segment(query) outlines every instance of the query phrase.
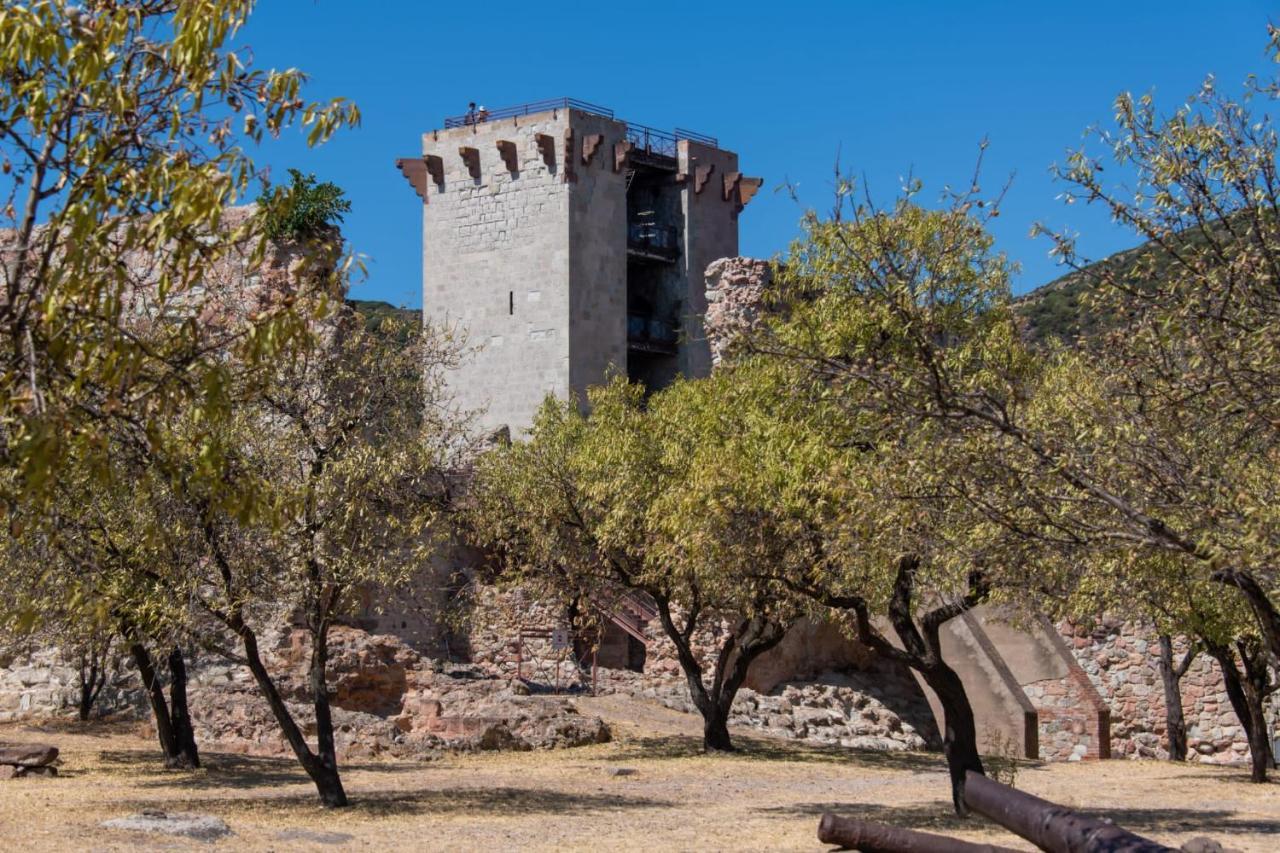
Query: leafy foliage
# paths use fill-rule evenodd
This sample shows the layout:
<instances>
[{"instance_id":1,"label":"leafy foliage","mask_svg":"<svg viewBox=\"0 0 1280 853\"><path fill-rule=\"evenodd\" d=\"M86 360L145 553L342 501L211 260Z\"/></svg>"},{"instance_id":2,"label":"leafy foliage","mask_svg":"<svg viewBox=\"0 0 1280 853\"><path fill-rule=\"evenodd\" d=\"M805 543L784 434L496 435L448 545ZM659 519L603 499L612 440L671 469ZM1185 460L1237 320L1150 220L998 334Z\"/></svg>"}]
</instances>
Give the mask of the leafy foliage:
<instances>
[{"instance_id":1,"label":"leafy foliage","mask_svg":"<svg viewBox=\"0 0 1280 853\"><path fill-rule=\"evenodd\" d=\"M278 187L260 198L259 203L265 210L263 225L266 237L275 240L303 241L321 236L327 230L339 225L351 207L350 201L344 198L344 191L332 182L318 183L314 174L304 175L296 169L289 169L290 183L287 187Z\"/></svg>"},{"instance_id":2,"label":"leafy foliage","mask_svg":"<svg viewBox=\"0 0 1280 853\"><path fill-rule=\"evenodd\" d=\"M230 225L228 210L244 200L258 171L242 146L299 126L312 146L360 120L356 107L341 100L314 104L303 99L303 72L253 70L248 52L229 48L253 8L252 0L148 0L136 3L40 1L0 7L0 235L0 513L19 500L44 500L66 460L102 452L110 420L160 425L183 411L207 411L214 420L229 406L227 353L243 366L267 363L306 343L309 315L323 309L334 282L300 276L298 298L226 324L199 322L220 296L205 287L218 260L240 253L252 267L266 250L261 216Z\"/></svg>"},{"instance_id":3,"label":"leafy foliage","mask_svg":"<svg viewBox=\"0 0 1280 853\"><path fill-rule=\"evenodd\" d=\"M422 325L423 317L421 310L394 306L384 301L347 299L346 303L362 317L367 330L375 334L392 334L396 339L406 343L416 334Z\"/></svg>"}]
</instances>

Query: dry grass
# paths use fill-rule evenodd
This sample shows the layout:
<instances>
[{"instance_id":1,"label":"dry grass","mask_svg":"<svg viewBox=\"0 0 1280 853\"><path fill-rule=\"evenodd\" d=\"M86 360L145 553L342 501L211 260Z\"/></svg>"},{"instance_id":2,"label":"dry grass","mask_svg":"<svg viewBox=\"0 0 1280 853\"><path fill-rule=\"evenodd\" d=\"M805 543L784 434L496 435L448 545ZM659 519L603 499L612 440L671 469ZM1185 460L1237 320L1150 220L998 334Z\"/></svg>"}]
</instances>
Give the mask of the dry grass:
<instances>
[{"instance_id":1,"label":"dry grass","mask_svg":"<svg viewBox=\"0 0 1280 853\"><path fill-rule=\"evenodd\" d=\"M617 741L603 746L557 752L458 756L431 763L375 762L349 765L343 774L354 805L337 813L317 807L312 788L292 761L210 754L206 769L190 774L159 770L151 743L129 728L0 727L0 740L53 742L63 749L62 775L54 780L31 779L0 782L0 830L24 850L209 849L207 845L100 829L99 822L147 808L215 813L237 832L218 846L229 849L376 849L380 850L479 849L819 850L815 825L824 810L1017 846L1017 840L982 820L958 821L950 812L942 761L934 755L892 755L806 748L778 741L742 740L742 754L710 757L698 754L695 721L685 716L618 699L582 700L614 723ZM1249 785L1243 770L1120 761L1031 767L1019 773L1018 787L1113 819L1130 829L1172 844L1206 834L1239 849L1262 851L1280 848L1280 801L1273 786ZM618 767L632 768L634 775L610 775Z\"/></svg>"}]
</instances>

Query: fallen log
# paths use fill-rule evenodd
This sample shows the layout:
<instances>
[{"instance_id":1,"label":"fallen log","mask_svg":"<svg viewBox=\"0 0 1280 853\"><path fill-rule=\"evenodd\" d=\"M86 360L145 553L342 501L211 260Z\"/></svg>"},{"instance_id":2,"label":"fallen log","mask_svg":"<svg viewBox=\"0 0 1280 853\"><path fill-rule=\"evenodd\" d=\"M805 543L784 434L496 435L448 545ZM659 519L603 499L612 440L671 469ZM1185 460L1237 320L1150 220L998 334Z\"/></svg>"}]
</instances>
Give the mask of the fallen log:
<instances>
[{"instance_id":1,"label":"fallen log","mask_svg":"<svg viewBox=\"0 0 1280 853\"><path fill-rule=\"evenodd\" d=\"M49 745L33 744L0 744L0 765L12 765L24 767L40 767L50 764L57 759L59 752L58 748Z\"/></svg>"},{"instance_id":2,"label":"fallen log","mask_svg":"<svg viewBox=\"0 0 1280 853\"><path fill-rule=\"evenodd\" d=\"M867 853L1018 853L1010 848L982 843L969 842L940 835L901 828L881 823L837 816L826 812L820 819L818 837L821 842Z\"/></svg>"},{"instance_id":3,"label":"fallen log","mask_svg":"<svg viewBox=\"0 0 1280 853\"><path fill-rule=\"evenodd\" d=\"M969 807L1050 853L1166 853L1173 849L1137 835L1106 821L1084 815L1067 808L1006 786L971 771L965 777L964 800Z\"/></svg>"}]
</instances>

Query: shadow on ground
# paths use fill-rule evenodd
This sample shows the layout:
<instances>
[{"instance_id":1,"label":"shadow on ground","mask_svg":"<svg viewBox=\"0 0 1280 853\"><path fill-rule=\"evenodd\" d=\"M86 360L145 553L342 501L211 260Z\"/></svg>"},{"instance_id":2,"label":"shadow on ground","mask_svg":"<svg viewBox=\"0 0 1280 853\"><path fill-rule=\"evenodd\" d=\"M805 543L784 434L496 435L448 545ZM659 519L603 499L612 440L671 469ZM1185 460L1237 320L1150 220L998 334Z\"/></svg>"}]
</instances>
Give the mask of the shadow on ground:
<instances>
[{"instance_id":1,"label":"shadow on ground","mask_svg":"<svg viewBox=\"0 0 1280 853\"><path fill-rule=\"evenodd\" d=\"M434 815L518 816L542 813L568 815L636 809L671 808L676 804L665 800L609 794L581 794L538 788L494 787L486 788L413 789L377 792L348 789L351 804L342 814L375 818L391 816ZM273 812L296 810L301 813L312 813L323 810L313 790L280 795L266 794L258 796L175 799L166 798L161 805L166 808L200 811L216 807L219 812L268 808ZM124 809L137 811L156 807L156 801L123 800L114 804Z\"/></svg>"},{"instance_id":2,"label":"shadow on ground","mask_svg":"<svg viewBox=\"0 0 1280 853\"><path fill-rule=\"evenodd\" d=\"M1087 813L1110 820L1118 825L1138 833L1225 833L1275 835L1280 834L1280 820L1254 817L1223 809L1169 808L1133 808L1129 809L1087 809Z\"/></svg>"},{"instance_id":3,"label":"shadow on ground","mask_svg":"<svg viewBox=\"0 0 1280 853\"><path fill-rule=\"evenodd\" d=\"M824 746L778 740L737 736L734 740L736 750L727 756L741 759L778 762L828 763L916 772L945 772L946 766L943 756L924 753L859 750L836 746ZM703 755L702 738L683 735L670 735L654 737L634 737L618 740L608 759L612 761L648 759L681 759Z\"/></svg>"},{"instance_id":4,"label":"shadow on ground","mask_svg":"<svg viewBox=\"0 0 1280 853\"><path fill-rule=\"evenodd\" d=\"M106 738L114 736L136 734L140 723L134 718L97 718L83 722L73 718L51 718L21 725L12 730L26 734L49 735L72 735L91 738Z\"/></svg>"},{"instance_id":5,"label":"shadow on ground","mask_svg":"<svg viewBox=\"0 0 1280 853\"><path fill-rule=\"evenodd\" d=\"M108 773L128 775L132 783L144 788L162 788L179 787L198 790L239 789L292 784L310 784L310 780L295 759L208 752L201 752L202 768L194 771L170 771L164 769L158 755L135 751L103 751L98 754L102 770ZM420 763L396 762L346 762L339 768L344 772L362 771L389 775L410 772L421 772L427 765Z\"/></svg>"},{"instance_id":6,"label":"shadow on ground","mask_svg":"<svg viewBox=\"0 0 1280 853\"><path fill-rule=\"evenodd\" d=\"M99 754L102 766L108 773L128 775L134 787L157 791L157 800L125 799L113 804L123 809L137 811L159 805L167 809L235 811L268 807L274 811L282 809L309 813L322 809L308 777L292 759L213 753L202 755L203 767L197 771L164 771L155 757L136 751L105 751ZM378 781L364 778L354 784L347 775L347 789L352 804L345 814L379 817L390 815L437 814L517 815L541 813L573 814L626 809L670 808L676 804L664 800L608 794L583 794L536 788L412 788L387 791L363 791L365 785L376 786ZM346 763L342 769L348 773L396 774L421 772L427 765L409 762L385 763ZM229 797L227 791L273 788L291 785L287 793L266 791Z\"/></svg>"},{"instance_id":7,"label":"shadow on ground","mask_svg":"<svg viewBox=\"0 0 1280 853\"><path fill-rule=\"evenodd\" d=\"M968 819L959 818L955 813L950 800L939 800L898 805L889 805L853 802L822 802L800 803L763 809L767 813L791 816L812 816L816 828L818 818L823 814L829 812L839 816L884 823L905 828L936 832L967 829L971 830L987 828L1001 829L998 825L976 815Z\"/></svg>"}]
</instances>

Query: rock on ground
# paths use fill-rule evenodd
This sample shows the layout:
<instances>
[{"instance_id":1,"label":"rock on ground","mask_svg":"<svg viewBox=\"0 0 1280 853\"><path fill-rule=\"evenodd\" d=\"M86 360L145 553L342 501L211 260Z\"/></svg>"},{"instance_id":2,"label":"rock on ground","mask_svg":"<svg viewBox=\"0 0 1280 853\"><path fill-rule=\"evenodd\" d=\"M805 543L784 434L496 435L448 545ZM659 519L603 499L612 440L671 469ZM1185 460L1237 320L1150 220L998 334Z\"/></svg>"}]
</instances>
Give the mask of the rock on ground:
<instances>
[{"instance_id":1,"label":"rock on ground","mask_svg":"<svg viewBox=\"0 0 1280 853\"><path fill-rule=\"evenodd\" d=\"M58 748L52 746L39 744L0 744L0 765L13 765L29 767L38 767L47 765L56 760L59 754Z\"/></svg>"},{"instance_id":2,"label":"rock on ground","mask_svg":"<svg viewBox=\"0 0 1280 853\"><path fill-rule=\"evenodd\" d=\"M156 810L143 812L126 817L104 821L101 825L106 828L130 831L154 833L186 837L206 841L215 841L234 834L228 825L221 819L213 816L185 813L168 813Z\"/></svg>"}]
</instances>

